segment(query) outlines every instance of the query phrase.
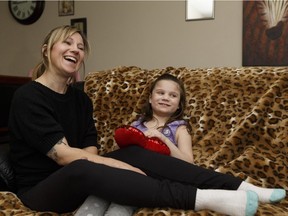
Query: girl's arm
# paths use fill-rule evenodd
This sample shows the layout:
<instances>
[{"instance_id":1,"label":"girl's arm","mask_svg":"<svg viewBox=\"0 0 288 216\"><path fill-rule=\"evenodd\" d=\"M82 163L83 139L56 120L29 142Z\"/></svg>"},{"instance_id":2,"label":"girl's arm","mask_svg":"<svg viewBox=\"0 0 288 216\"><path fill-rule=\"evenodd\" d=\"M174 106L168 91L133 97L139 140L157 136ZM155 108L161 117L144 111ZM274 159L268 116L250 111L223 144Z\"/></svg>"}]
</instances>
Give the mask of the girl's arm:
<instances>
[{"instance_id":1,"label":"girl's arm","mask_svg":"<svg viewBox=\"0 0 288 216\"><path fill-rule=\"evenodd\" d=\"M156 137L160 139L169 147L171 154L171 156L185 161L189 163L194 163L193 157L192 146L192 142L190 134L189 134L185 125L182 125L177 128L176 135L176 141L178 145L178 147L173 143L164 135L159 131L156 129L149 129L143 133L148 137Z\"/></svg>"},{"instance_id":2,"label":"girl's arm","mask_svg":"<svg viewBox=\"0 0 288 216\"><path fill-rule=\"evenodd\" d=\"M193 151L192 146L192 140L191 136L188 132L187 127L184 125L180 126L179 126L176 132L176 143L177 141L179 151L183 154L183 157L185 157L187 162L192 163L194 163Z\"/></svg>"},{"instance_id":3,"label":"girl's arm","mask_svg":"<svg viewBox=\"0 0 288 216\"><path fill-rule=\"evenodd\" d=\"M83 149L76 148L72 147L69 146L67 141L65 137L64 137L55 144L50 150L47 154L47 156L51 158L53 160L60 165L64 166L76 160L80 159L84 159L97 163L106 165L111 167L129 170L140 173L141 174L146 175L143 171L126 163L112 158L104 157L98 155L98 151L96 147L87 147Z\"/></svg>"}]
</instances>

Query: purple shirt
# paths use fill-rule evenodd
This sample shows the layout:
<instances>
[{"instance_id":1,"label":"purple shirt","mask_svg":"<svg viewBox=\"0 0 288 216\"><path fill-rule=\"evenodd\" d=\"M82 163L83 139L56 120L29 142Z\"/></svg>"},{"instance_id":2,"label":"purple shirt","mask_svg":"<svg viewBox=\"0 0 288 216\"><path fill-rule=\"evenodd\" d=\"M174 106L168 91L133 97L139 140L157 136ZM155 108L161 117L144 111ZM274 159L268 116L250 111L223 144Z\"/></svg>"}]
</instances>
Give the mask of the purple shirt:
<instances>
[{"instance_id":1,"label":"purple shirt","mask_svg":"<svg viewBox=\"0 0 288 216\"><path fill-rule=\"evenodd\" d=\"M168 124L167 127L163 128L162 132L161 130L160 132L165 136L173 143L177 146L176 139L175 137L177 128L182 125L186 125L186 122L183 120L176 120L178 121L174 121ZM140 119L137 119L139 120L133 122L131 125L134 127L135 127L143 132L147 131L148 129L143 123L142 125Z\"/></svg>"}]
</instances>

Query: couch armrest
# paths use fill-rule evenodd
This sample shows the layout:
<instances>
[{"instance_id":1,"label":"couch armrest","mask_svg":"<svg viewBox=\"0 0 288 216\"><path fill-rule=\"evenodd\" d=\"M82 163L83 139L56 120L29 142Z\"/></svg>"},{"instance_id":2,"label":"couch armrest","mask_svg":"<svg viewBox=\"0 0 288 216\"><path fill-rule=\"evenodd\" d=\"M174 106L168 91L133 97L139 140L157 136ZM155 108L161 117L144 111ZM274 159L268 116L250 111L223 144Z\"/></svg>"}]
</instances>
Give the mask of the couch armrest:
<instances>
[{"instance_id":1,"label":"couch armrest","mask_svg":"<svg viewBox=\"0 0 288 216\"><path fill-rule=\"evenodd\" d=\"M15 190L14 174L13 169L10 163L9 156L9 144L7 143L3 144L0 144L0 191L10 191L14 192Z\"/></svg>"}]
</instances>

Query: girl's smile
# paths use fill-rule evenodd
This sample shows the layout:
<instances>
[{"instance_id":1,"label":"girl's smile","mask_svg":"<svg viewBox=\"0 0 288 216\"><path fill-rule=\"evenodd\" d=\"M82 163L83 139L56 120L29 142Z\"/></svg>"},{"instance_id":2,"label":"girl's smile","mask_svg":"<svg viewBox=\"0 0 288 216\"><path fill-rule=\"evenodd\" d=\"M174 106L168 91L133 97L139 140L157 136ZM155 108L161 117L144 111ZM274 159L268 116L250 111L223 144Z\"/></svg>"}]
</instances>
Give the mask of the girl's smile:
<instances>
[{"instance_id":1,"label":"girl's smile","mask_svg":"<svg viewBox=\"0 0 288 216\"><path fill-rule=\"evenodd\" d=\"M178 85L178 84L173 81L169 80L162 80L156 83L154 90L153 90L149 100L153 110L153 114L157 116L170 116L178 109L180 100L180 89Z\"/></svg>"}]
</instances>

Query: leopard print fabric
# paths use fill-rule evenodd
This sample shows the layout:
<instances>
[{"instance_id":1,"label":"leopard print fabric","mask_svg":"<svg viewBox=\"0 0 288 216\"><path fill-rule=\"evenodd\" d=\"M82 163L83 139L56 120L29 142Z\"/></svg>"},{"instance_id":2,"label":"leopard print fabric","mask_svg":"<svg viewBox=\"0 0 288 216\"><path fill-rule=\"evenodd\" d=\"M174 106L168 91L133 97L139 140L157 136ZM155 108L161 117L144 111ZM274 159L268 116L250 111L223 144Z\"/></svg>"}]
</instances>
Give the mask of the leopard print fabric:
<instances>
[{"instance_id":1,"label":"leopard print fabric","mask_svg":"<svg viewBox=\"0 0 288 216\"><path fill-rule=\"evenodd\" d=\"M207 168L234 175L254 184L265 187L281 187L288 190L288 85L288 67L282 67L204 68L193 69L168 67L163 69L147 70L132 66L130 67L119 67L112 69L88 74L85 80L85 91L91 99L94 107L94 119L98 134L98 141L101 146L100 154L112 151L118 148L113 138L114 129L121 125L131 123L140 112L141 106L148 97L149 86L153 80L161 74L169 72L184 81L187 98L186 118L190 121L193 131L192 135L194 160L196 164ZM41 215L54 216L58 214L48 212L34 212L25 207L13 193L7 192L0 192L0 215L31 215L36 216ZM164 208L140 208L135 212L134 216L220 216L217 212L210 211L198 211ZM281 216L287 215L288 209L288 197L280 203L274 204L260 204L256 216L266 215ZM74 215L70 212L67 216Z\"/></svg>"},{"instance_id":2,"label":"leopard print fabric","mask_svg":"<svg viewBox=\"0 0 288 216\"><path fill-rule=\"evenodd\" d=\"M140 112L141 106L148 97L149 85L155 78L164 73L170 73L176 76L184 82L186 90L187 100L186 116L190 121L193 129L192 138L195 163L201 166L237 176L256 185L267 187L280 187L288 189L288 129L288 67L254 67L232 68L225 67L221 68L194 69L169 67L162 69L147 70L131 66L133 67L120 67L104 71L91 73L86 77L85 90L93 102L95 123L99 134L98 141L101 146L100 153L112 151L118 148L113 138L114 129L121 125L131 123ZM141 208L134 214L138 216L153 215L219 215L211 211L198 212L170 209L153 209ZM282 216L288 213L288 203L287 199L278 204L261 204L256 215L277 215Z\"/></svg>"},{"instance_id":3,"label":"leopard print fabric","mask_svg":"<svg viewBox=\"0 0 288 216\"><path fill-rule=\"evenodd\" d=\"M7 192L1 191L0 194L0 216L13 216L11 215L20 216L71 216L74 214L72 213L59 214L52 212L40 212L34 211L24 206L22 202L20 200L15 194L11 192Z\"/></svg>"}]
</instances>

